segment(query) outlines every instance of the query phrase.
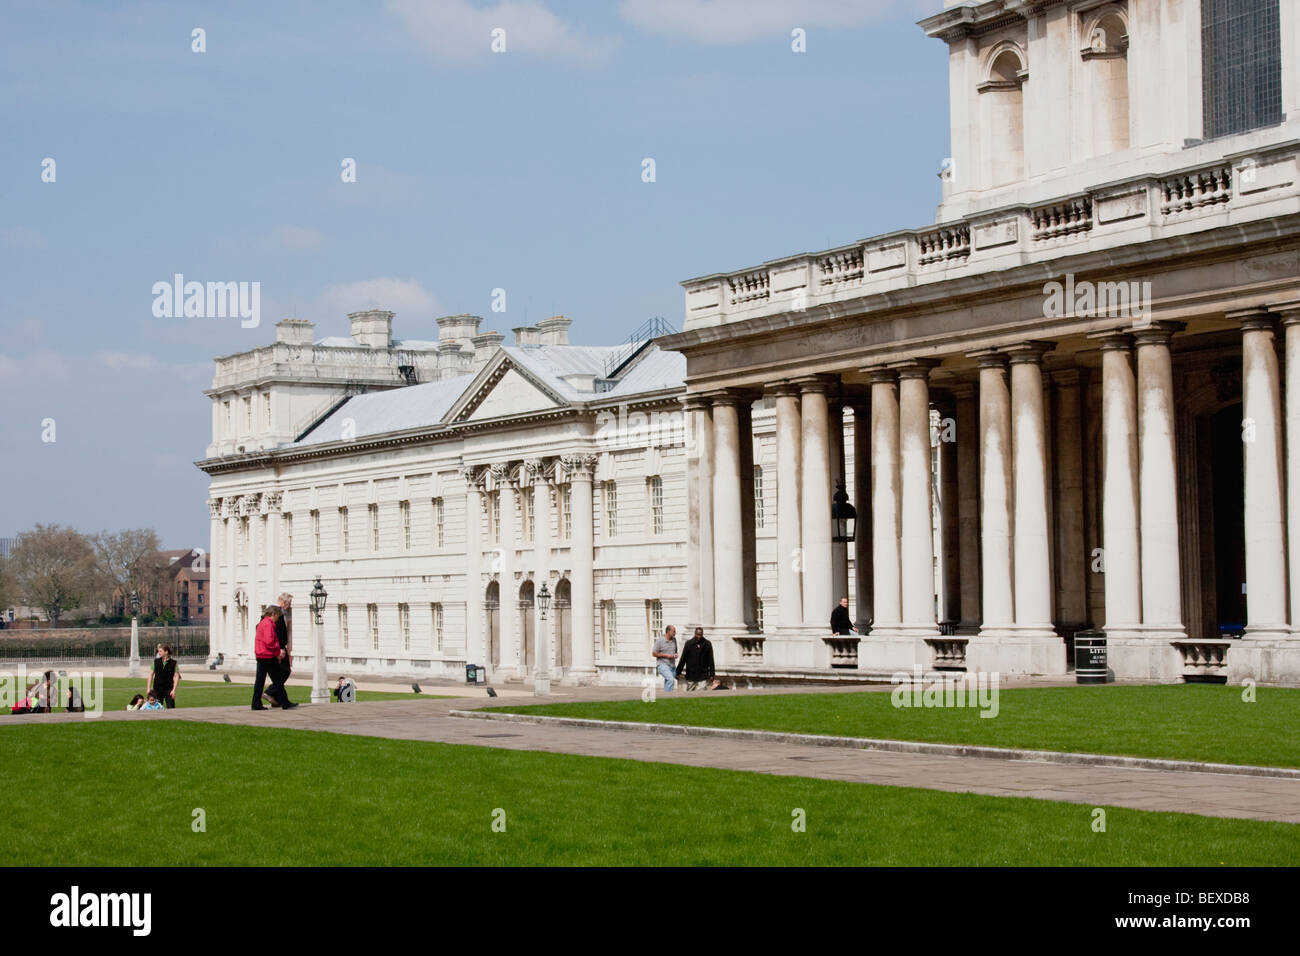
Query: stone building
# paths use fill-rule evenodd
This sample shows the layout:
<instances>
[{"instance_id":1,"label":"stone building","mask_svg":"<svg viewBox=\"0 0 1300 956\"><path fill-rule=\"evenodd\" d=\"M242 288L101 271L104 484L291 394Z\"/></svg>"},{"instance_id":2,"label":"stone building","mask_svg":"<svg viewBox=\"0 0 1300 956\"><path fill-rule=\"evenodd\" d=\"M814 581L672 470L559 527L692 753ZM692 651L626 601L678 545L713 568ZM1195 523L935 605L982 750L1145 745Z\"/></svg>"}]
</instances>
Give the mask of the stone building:
<instances>
[{"instance_id":1,"label":"stone building","mask_svg":"<svg viewBox=\"0 0 1300 956\"><path fill-rule=\"evenodd\" d=\"M1039 674L1065 673L1068 641L1082 627L1105 627L1113 671L1124 678L1300 680L1300 4L1275 0L1130 0L1123 2L961 0L920 23L949 49L952 156L941 172L943 197L935 224L685 281L684 330L658 342L686 355L689 426L701 439L690 455L689 619L711 627L723 659L760 670L842 664L873 672L918 665ZM752 514L742 494L753 459L747 438L759 399L775 404L777 600L759 633ZM831 490L842 473L861 520L852 546L831 542ZM837 594L851 592L863 637L828 638L824 616Z\"/></svg>"}]
</instances>

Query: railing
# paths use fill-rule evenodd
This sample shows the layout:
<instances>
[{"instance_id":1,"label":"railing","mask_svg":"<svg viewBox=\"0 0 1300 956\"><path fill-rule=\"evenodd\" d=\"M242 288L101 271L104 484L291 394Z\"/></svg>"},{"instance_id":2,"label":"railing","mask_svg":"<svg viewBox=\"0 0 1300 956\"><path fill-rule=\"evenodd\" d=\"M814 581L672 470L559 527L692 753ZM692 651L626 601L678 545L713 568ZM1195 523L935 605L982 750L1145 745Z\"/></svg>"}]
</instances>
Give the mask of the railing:
<instances>
[{"instance_id":1,"label":"railing","mask_svg":"<svg viewBox=\"0 0 1300 956\"><path fill-rule=\"evenodd\" d=\"M745 663L761 663L764 658L764 646L765 638L758 636L735 637L740 653L740 660Z\"/></svg>"},{"instance_id":2,"label":"railing","mask_svg":"<svg viewBox=\"0 0 1300 956\"><path fill-rule=\"evenodd\" d=\"M653 316L633 332L622 346L604 361L604 378L610 378L617 374L627 362L637 354L652 340L657 337L674 333L676 329L661 316Z\"/></svg>"},{"instance_id":3,"label":"railing","mask_svg":"<svg viewBox=\"0 0 1300 956\"><path fill-rule=\"evenodd\" d=\"M1204 207L1228 202L1232 197L1232 166L1220 165L1213 168L1160 180L1159 188L1161 200L1160 205L1161 212L1167 216L1177 215Z\"/></svg>"},{"instance_id":4,"label":"railing","mask_svg":"<svg viewBox=\"0 0 1300 956\"><path fill-rule=\"evenodd\" d=\"M727 281L730 289L730 300L733 305L759 300L767 300L769 296L770 279L767 269L729 277Z\"/></svg>"},{"instance_id":5,"label":"railing","mask_svg":"<svg viewBox=\"0 0 1300 956\"><path fill-rule=\"evenodd\" d=\"M1035 208L1030 212L1033 228L1032 239L1037 242L1072 236L1093 229L1093 205L1091 199L1084 197L1068 201Z\"/></svg>"},{"instance_id":6,"label":"railing","mask_svg":"<svg viewBox=\"0 0 1300 956\"><path fill-rule=\"evenodd\" d=\"M1227 676L1227 665L1226 660L1232 640L1203 640L1193 639L1173 642L1182 657L1182 673L1185 680L1204 681L1225 681Z\"/></svg>"},{"instance_id":7,"label":"railing","mask_svg":"<svg viewBox=\"0 0 1300 956\"><path fill-rule=\"evenodd\" d=\"M931 665L934 669L951 670L966 670L966 649L969 638L964 637L942 636L938 638L927 638L926 643L931 651Z\"/></svg>"},{"instance_id":8,"label":"railing","mask_svg":"<svg viewBox=\"0 0 1300 956\"><path fill-rule=\"evenodd\" d=\"M967 258L971 252L970 226L964 223L950 227L946 226L921 233L916 237L919 251L918 263L921 267Z\"/></svg>"},{"instance_id":9,"label":"railing","mask_svg":"<svg viewBox=\"0 0 1300 956\"><path fill-rule=\"evenodd\" d=\"M859 247L850 250L833 253L820 259L818 265L821 285L825 286L845 283L861 279L864 274L864 259L863 250Z\"/></svg>"},{"instance_id":10,"label":"railing","mask_svg":"<svg viewBox=\"0 0 1300 956\"><path fill-rule=\"evenodd\" d=\"M858 646L861 638L839 635L823 638L830 651L830 664L832 668L858 668Z\"/></svg>"}]
</instances>

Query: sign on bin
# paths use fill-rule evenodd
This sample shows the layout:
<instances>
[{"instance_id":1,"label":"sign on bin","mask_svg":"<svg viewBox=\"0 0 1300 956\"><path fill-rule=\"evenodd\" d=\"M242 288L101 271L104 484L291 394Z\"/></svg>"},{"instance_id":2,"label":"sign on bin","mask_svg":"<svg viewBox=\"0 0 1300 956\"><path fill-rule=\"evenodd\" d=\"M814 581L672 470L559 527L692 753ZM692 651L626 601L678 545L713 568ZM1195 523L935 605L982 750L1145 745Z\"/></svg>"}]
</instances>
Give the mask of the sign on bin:
<instances>
[{"instance_id":1,"label":"sign on bin","mask_svg":"<svg viewBox=\"0 0 1300 956\"><path fill-rule=\"evenodd\" d=\"M1097 630L1087 630L1076 633L1074 641L1074 647L1076 682L1080 684L1105 683L1107 679L1107 646L1105 632Z\"/></svg>"},{"instance_id":2,"label":"sign on bin","mask_svg":"<svg viewBox=\"0 0 1300 956\"><path fill-rule=\"evenodd\" d=\"M486 669L483 665L466 664L466 684L486 684Z\"/></svg>"}]
</instances>

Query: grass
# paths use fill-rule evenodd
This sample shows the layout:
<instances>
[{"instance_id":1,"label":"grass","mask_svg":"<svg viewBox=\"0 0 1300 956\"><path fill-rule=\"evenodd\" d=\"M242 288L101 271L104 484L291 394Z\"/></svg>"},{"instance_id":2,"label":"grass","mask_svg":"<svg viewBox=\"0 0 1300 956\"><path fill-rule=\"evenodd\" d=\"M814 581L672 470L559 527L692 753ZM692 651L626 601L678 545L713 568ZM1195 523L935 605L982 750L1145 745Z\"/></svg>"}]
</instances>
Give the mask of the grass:
<instances>
[{"instance_id":1,"label":"grass","mask_svg":"<svg viewBox=\"0 0 1300 956\"><path fill-rule=\"evenodd\" d=\"M990 720L972 708L894 707L891 693L800 694L691 697L659 694L654 702L630 701L498 707L493 710L560 716L991 746L1109 754L1300 768L1300 689L1257 688L1255 702L1243 702L1243 688L1223 685L1193 684L1152 686L1090 686L1001 690L998 715Z\"/></svg>"},{"instance_id":2,"label":"grass","mask_svg":"<svg viewBox=\"0 0 1300 956\"><path fill-rule=\"evenodd\" d=\"M177 709L218 706L251 706L252 683L221 683L205 681L182 680L177 689ZM103 678L104 711L123 710L136 693L145 694L147 677L135 678ZM415 694L409 690L405 692L357 691L357 701L409 699L445 699L448 695ZM310 699L310 688L302 686L288 685L290 701L302 703ZM66 702L66 690L60 689L57 700L61 703ZM38 675L34 672L28 674L27 681L30 686Z\"/></svg>"},{"instance_id":3,"label":"grass","mask_svg":"<svg viewBox=\"0 0 1300 956\"><path fill-rule=\"evenodd\" d=\"M1300 825L1108 808L1105 833L1092 832L1093 807L1048 801L963 794L620 760L298 731L167 721L12 726L0 731L7 759L0 765L0 786L13 796L0 818L0 866L67 865L695 865L1292 865L1300 855ZM33 773L40 767L58 768L57 793L33 793ZM806 812L806 832L792 832L795 809ZM195 808L205 812L206 832L192 832ZM495 811L504 811L505 832L492 830Z\"/></svg>"}]
</instances>

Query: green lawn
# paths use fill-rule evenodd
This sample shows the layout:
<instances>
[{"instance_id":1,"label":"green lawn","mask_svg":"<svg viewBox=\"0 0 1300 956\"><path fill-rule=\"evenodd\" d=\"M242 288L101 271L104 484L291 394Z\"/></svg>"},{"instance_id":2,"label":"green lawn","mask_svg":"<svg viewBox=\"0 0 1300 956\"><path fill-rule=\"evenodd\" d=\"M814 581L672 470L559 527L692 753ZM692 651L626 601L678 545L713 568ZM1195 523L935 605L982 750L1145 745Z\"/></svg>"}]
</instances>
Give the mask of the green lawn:
<instances>
[{"instance_id":1,"label":"green lawn","mask_svg":"<svg viewBox=\"0 0 1300 956\"><path fill-rule=\"evenodd\" d=\"M289 730L167 721L13 725L0 731L6 758L0 766L0 785L12 796L0 818L0 866L33 865L629 865L1292 865L1300 856L1300 826L1108 808L1105 833L1094 832L1092 807L1057 802L938 792L610 759L492 749ZM30 790L42 767L57 770L57 791L41 795ZM206 832L192 832L193 809L206 813ZM806 812L806 832L792 832L795 809ZM493 832L493 814L503 809L506 832Z\"/></svg>"},{"instance_id":2,"label":"green lawn","mask_svg":"<svg viewBox=\"0 0 1300 956\"><path fill-rule=\"evenodd\" d=\"M705 697L659 694L654 702L631 701L499 707L493 710L560 716L1007 747L1112 754L1300 768L1300 689L1257 688L1255 702L1243 702L1243 688L1223 685L1195 684L1151 686L1090 686L1001 690L998 717L982 719L976 709L895 707L888 692L730 696L716 691Z\"/></svg>"},{"instance_id":3,"label":"green lawn","mask_svg":"<svg viewBox=\"0 0 1300 956\"><path fill-rule=\"evenodd\" d=\"M252 683L224 683L182 680L177 689L177 709L197 707L242 705L251 707ZM103 678L104 698L103 709L107 711L124 709L136 693L144 694L147 684L147 677L139 678ZM408 690L404 692L379 692L358 690L357 701L408 699L445 699L447 695L415 694ZM291 701L301 703L310 701L310 687L289 685L288 692ZM33 683L38 675L34 672L28 674L27 683ZM66 692L61 690L57 698L60 703L66 701Z\"/></svg>"}]
</instances>

